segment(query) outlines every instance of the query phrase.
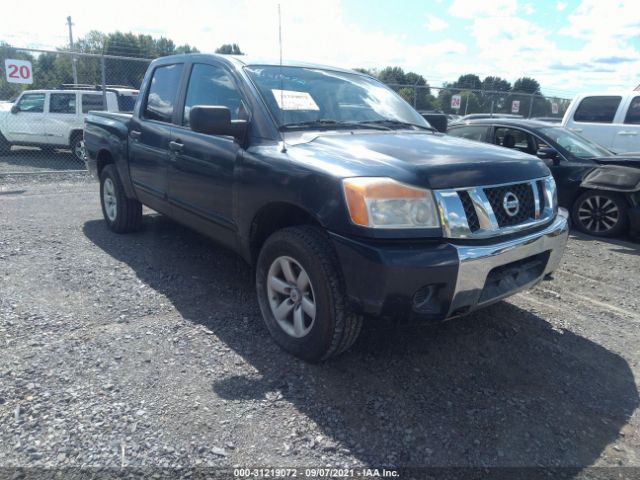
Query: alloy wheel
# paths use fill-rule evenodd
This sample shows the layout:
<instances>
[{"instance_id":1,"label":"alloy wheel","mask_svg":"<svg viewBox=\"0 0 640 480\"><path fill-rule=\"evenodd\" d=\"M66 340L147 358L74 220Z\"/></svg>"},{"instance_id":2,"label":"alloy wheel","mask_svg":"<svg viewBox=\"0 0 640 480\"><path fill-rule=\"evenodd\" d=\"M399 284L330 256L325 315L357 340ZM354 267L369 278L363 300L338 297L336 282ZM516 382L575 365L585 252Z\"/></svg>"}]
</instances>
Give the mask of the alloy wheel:
<instances>
[{"instance_id":1,"label":"alloy wheel","mask_svg":"<svg viewBox=\"0 0 640 480\"><path fill-rule=\"evenodd\" d=\"M289 335L296 338L301 338L308 334L314 325L316 317L316 306L313 288L309 276L299 262L289 256L280 256L272 262L267 277L267 294L271 311L278 325Z\"/></svg>"},{"instance_id":2,"label":"alloy wheel","mask_svg":"<svg viewBox=\"0 0 640 480\"><path fill-rule=\"evenodd\" d=\"M592 232L599 233L603 233L607 232L616 226L620 219L620 210L615 202L606 196L600 195L595 195L585 198L578 208L578 219L585 229Z\"/></svg>"},{"instance_id":3,"label":"alloy wheel","mask_svg":"<svg viewBox=\"0 0 640 480\"><path fill-rule=\"evenodd\" d=\"M105 178L103 185L103 202L106 215L108 219L112 222L116 221L117 211L117 198L115 192L115 187L113 182L111 178Z\"/></svg>"}]
</instances>

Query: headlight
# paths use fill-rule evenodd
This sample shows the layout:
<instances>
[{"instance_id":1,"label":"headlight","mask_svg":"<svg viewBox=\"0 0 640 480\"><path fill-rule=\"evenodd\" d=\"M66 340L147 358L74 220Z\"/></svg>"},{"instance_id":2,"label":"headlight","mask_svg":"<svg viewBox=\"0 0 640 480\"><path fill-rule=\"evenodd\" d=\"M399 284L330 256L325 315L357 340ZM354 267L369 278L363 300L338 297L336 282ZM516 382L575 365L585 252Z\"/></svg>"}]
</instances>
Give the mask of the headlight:
<instances>
[{"instance_id":1,"label":"headlight","mask_svg":"<svg viewBox=\"0 0 640 480\"><path fill-rule=\"evenodd\" d=\"M355 177L342 180L347 205L352 222L358 225L373 228L393 229L398 228L440 228L436 206L431 191L405 185L390 178L380 177Z\"/></svg>"},{"instance_id":2,"label":"headlight","mask_svg":"<svg viewBox=\"0 0 640 480\"><path fill-rule=\"evenodd\" d=\"M547 203L554 213L556 212L558 207L557 192L556 184L554 178L551 176L544 178L545 195Z\"/></svg>"}]
</instances>

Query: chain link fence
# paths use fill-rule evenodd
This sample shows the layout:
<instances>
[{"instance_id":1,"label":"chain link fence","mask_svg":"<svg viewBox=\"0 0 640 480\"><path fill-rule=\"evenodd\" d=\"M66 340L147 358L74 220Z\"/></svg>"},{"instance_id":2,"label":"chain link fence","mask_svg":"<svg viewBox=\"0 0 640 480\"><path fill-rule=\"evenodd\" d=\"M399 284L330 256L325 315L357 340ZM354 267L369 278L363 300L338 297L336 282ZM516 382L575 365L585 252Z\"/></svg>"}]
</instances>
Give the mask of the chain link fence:
<instances>
[{"instance_id":1,"label":"chain link fence","mask_svg":"<svg viewBox=\"0 0 640 480\"><path fill-rule=\"evenodd\" d=\"M472 114L503 114L518 115L524 118L543 118L550 121L561 121L561 120L572 99L517 92L449 87L436 87L407 84L388 84L418 111L439 111L446 114L461 116Z\"/></svg>"},{"instance_id":2,"label":"chain link fence","mask_svg":"<svg viewBox=\"0 0 640 480\"><path fill-rule=\"evenodd\" d=\"M117 112L131 112L136 95L151 59L110 55L0 47L0 67L8 68L0 77L0 176L8 174L43 173L85 170L81 141L84 116L89 110L105 110ZM508 91L498 91L417 85L389 84L392 88L419 111L438 111L448 114L462 116L470 114L513 114L528 118L545 118L559 121L570 103L570 99ZM13 74L18 82L24 80L28 73L31 83L13 83L7 81L7 74ZM19 62L30 61L31 69L27 72ZM16 61L12 71L5 60Z\"/></svg>"},{"instance_id":3,"label":"chain link fence","mask_svg":"<svg viewBox=\"0 0 640 480\"><path fill-rule=\"evenodd\" d=\"M83 159L82 131L85 114L91 110L104 110L116 112L131 112L141 83L151 59L94 54L0 47L0 66L3 70L0 76L0 177L9 174L27 174L86 171ZM7 81L8 76L14 79L16 83Z\"/></svg>"}]
</instances>

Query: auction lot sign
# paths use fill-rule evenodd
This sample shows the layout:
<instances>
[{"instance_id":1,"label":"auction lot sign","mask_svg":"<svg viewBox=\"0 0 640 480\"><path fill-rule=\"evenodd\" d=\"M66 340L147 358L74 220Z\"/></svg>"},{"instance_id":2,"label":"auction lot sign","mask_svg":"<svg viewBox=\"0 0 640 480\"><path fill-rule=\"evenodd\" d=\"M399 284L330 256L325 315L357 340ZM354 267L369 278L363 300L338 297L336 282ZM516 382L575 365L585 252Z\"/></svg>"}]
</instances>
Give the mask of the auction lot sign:
<instances>
[{"instance_id":1,"label":"auction lot sign","mask_svg":"<svg viewBox=\"0 0 640 480\"><path fill-rule=\"evenodd\" d=\"M21 60L5 59L5 69L6 79L8 83L33 84L33 74L32 65L30 61Z\"/></svg>"},{"instance_id":2,"label":"auction lot sign","mask_svg":"<svg viewBox=\"0 0 640 480\"><path fill-rule=\"evenodd\" d=\"M520 108L520 101L518 100L513 100L511 110L512 113L518 113Z\"/></svg>"},{"instance_id":3,"label":"auction lot sign","mask_svg":"<svg viewBox=\"0 0 640 480\"><path fill-rule=\"evenodd\" d=\"M461 103L461 96L459 95L453 95L451 98L451 108L454 109L460 109Z\"/></svg>"}]
</instances>

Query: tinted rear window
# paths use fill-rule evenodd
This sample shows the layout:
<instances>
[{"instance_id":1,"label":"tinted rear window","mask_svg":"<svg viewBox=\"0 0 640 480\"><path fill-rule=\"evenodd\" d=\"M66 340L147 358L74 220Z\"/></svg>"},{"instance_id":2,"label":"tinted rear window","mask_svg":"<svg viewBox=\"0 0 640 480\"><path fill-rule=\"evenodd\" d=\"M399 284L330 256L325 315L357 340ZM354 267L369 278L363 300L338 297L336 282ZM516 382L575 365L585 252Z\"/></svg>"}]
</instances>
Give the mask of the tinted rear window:
<instances>
[{"instance_id":1,"label":"tinted rear window","mask_svg":"<svg viewBox=\"0 0 640 480\"><path fill-rule=\"evenodd\" d=\"M574 120L580 122L605 123L612 123L621 100L621 96L594 96L590 97L585 97L580 103L574 115Z\"/></svg>"},{"instance_id":2,"label":"tinted rear window","mask_svg":"<svg viewBox=\"0 0 640 480\"><path fill-rule=\"evenodd\" d=\"M105 110L103 100L102 94L82 94L82 112L86 113L90 111L98 111Z\"/></svg>"},{"instance_id":3,"label":"tinted rear window","mask_svg":"<svg viewBox=\"0 0 640 480\"><path fill-rule=\"evenodd\" d=\"M117 97L118 104L118 108L120 112L133 112L135 103L137 98L137 94L128 95L124 95L118 94Z\"/></svg>"},{"instance_id":4,"label":"tinted rear window","mask_svg":"<svg viewBox=\"0 0 640 480\"><path fill-rule=\"evenodd\" d=\"M636 96L631 100L629 108L626 115L625 122L627 124L640 124L640 96Z\"/></svg>"},{"instance_id":5,"label":"tinted rear window","mask_svg":"<svg viewBox=\"0 0 640 480\"><path fill-rule=\"evenodd\" d=\"M471 140L480 141L484 140L489 127L487 126L465 126L457 128L451 129L446 133L452 136Z\"/></svg>"},{"instance_id":6,"label":"tinted rear window","mask_svg":"<svg viewBox=\"0 0 640 480\"><path fill-rule=\"evenodd\" d=\"M178 87L180 80L183 67L183 64L175 64L173 65L163 66L156 68L153 74L146 105L145 112L145 117L148 119L157 120L170 123L172 118Z\"/></svg>"}]
</instances>

